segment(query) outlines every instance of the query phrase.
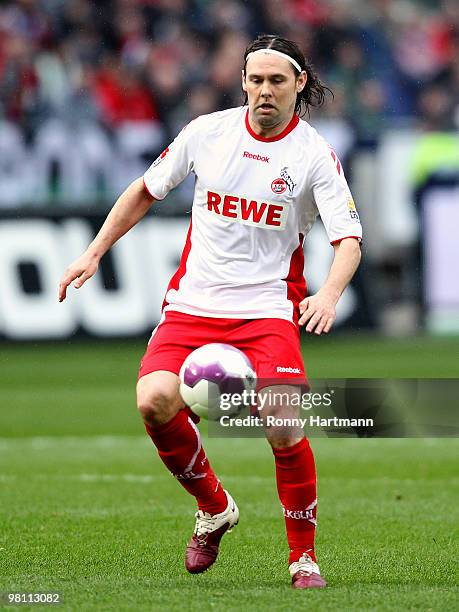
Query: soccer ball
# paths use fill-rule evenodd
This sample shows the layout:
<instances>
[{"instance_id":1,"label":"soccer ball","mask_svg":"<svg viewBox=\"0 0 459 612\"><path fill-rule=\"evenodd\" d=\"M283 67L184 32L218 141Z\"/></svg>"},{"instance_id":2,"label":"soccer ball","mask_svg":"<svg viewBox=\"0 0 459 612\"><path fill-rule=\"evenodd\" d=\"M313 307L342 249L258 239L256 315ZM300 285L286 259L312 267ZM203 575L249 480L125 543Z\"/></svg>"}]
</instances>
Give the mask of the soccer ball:
<instances>
[{"instance_id":1,"label":"soccer ball","mask_svg":"<svg viewBox=\"0 0 459 612\"><path fill-rule=\"evenodd\" d=\"M256 375L250 362L243 352L228 344L212 343L203 346L193 351L185 360L180 371L180 393L184 401L197 416L212 420L218 420L221 415L234 416L244 408L244 404L234 399L234 405L231 401L231 396L240 397L246 391L245 398L248 398L248 394L256 390Z\"/></svg>"}]
</instances>

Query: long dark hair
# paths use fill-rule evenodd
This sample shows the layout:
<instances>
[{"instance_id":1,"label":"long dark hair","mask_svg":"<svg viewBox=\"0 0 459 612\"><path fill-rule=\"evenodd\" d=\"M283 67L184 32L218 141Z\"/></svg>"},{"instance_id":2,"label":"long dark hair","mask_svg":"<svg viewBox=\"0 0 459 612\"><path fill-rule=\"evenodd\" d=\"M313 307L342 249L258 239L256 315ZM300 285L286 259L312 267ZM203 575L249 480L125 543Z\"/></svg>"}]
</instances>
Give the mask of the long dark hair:
<instances>
[{"instance_id":1,"label":"long dark hair","mask_svg":"<svg viewBox=\"0 0 459 612\"><path fill-rule=\"evenodd\" d=\"M307 61L304 55L296 43L277 35L261 34L247 46L244 56L244 75L246 71L247 56L252 52L262 49L272 49L283 53L294 59L307 74L307 82L303 90L297 94L297 98L295 106L295 112L301 116L307 113L309 116L310 107L319 107L323 105L327 90L333 97L333 92L320 81L311 63ZM296 68L292 64L292 68L297 78L300 74ZM249 101L246 93L244 101L244 106Z\"/></svg>"}]
</instances>

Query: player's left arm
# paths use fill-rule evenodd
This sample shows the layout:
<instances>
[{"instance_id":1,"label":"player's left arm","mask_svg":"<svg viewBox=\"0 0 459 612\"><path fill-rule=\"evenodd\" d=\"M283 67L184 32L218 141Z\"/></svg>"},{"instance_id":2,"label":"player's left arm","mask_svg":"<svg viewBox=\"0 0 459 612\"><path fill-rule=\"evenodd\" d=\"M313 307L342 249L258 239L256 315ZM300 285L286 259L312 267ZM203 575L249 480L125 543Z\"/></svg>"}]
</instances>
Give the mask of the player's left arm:
<instances>
[{"instance_id":1,"label":"player's left arm","mask_svg":"<svg viewBox=\"0 0 459 612\"><path fill-rule=\"evenodd\" d=\"M355 238L345 238L334 245L334 259L327 280L317 293L304 299L299 306L301 316L299 320L299 325L306 325L306 330L319 335L323 332L328 333L336 318L336 305L343 292L351 280L359 265L361 257L360 242Z\"/></svg>"}]
</instances>

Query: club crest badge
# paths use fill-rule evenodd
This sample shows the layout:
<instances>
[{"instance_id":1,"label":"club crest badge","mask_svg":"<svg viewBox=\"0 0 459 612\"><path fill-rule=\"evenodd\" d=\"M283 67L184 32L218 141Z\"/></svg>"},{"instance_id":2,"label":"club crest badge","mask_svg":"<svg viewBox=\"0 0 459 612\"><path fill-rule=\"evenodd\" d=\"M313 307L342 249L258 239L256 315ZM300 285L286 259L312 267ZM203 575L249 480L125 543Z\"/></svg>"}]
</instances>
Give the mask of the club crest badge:
<instances>
[{"instance_id":1,"label":"club crest badge","mask_svg":"<svg viewBox=\"0 0 459 612\"><path fill-rule=\"evenodd\" d=\"M287 184L284 179L280 178L276 178L278 179L273 180L271 184L271 188L273 192L274 193L278 195L283 193L285 192L287 188Z\"/></svg>"}]
</instances>

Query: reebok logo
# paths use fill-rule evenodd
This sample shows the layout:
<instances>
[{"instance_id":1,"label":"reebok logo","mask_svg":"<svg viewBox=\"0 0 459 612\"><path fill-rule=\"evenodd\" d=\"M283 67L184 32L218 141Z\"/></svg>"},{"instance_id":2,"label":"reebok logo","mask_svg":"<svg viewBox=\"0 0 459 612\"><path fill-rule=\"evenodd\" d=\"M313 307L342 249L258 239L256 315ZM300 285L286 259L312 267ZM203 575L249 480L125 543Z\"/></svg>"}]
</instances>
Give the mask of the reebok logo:
<instances>
[{"instance_id":1,"label":"reebok logo","mask_svg":"<svg viewBox=\"0 0 459 612\"><path fill-rule=\"evenodd\" d=\"M301 372L299 368L277 366L276 372L279 373L289 373L300 374Z\"/></svg>"},{"instance_id":2,"label":"reebok logo","mask_svg":"<svg viewBox=\"0 0 459 612\"><path fill-rule=\"evenodd\" d=\"M269 157L265 156L262 156L258 154L253 154L247 151L244 151L243 156L243 158L247 158L267 163L269 163Z\"/></svg>"}]
</instances>

